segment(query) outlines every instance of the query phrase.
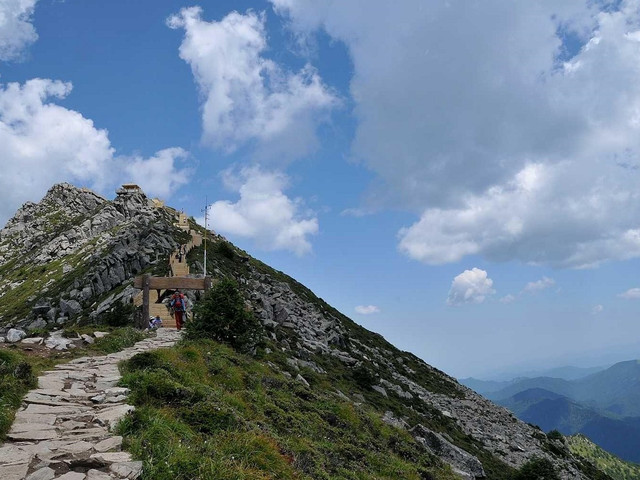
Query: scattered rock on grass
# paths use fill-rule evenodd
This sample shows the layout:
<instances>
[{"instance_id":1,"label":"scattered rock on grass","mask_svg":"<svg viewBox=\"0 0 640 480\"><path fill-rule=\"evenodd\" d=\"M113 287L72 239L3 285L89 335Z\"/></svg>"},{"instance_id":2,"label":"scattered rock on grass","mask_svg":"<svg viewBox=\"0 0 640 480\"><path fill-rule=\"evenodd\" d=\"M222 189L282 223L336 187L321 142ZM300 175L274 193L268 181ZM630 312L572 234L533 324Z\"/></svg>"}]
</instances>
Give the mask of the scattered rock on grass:
<instances>
[{"instance_id":1,"label":"scattered rock on grass","mask_svg":"<svg viewBox=\"0 0 640 480\"><path fill-rule=\"evenodd\" d=\"M7 341L11 343L15 343L21 340L26 337L26 333L22 330L18 329L13 329L13 328L8 331L6 338Z\"/></svg>"}]
</instances>

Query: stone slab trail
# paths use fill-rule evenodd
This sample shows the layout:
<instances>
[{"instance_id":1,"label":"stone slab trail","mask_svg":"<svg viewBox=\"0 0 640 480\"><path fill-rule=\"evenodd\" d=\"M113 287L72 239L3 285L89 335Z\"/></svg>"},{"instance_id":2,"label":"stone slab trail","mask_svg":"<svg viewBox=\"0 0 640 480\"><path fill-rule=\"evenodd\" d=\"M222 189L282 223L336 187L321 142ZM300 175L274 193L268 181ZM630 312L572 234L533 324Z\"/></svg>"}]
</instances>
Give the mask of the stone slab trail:
<instances>
[{"instance_id":1,"label":"stone slab trail","mask_svg":"<svg viewBox=\"0 0 640 480\"><path fill-rule=\"evenodd\" d=\"M142 471L142 461L133 461L129 453L121 451L122 437L114 435L111 431L118 421L135 408L126 404L128 389L116 386L121 377L117 366L120 361L129 359L138 353L174 345L181 335L177 330L160 328L156 336L145 339L122 351L104 356L82 357L60 365L38 377L38 389L30 390L23 400L23 405L17 413L6 442L0 446L0 480L105 480L138 478Z\"/></svg>"}]
</instances>

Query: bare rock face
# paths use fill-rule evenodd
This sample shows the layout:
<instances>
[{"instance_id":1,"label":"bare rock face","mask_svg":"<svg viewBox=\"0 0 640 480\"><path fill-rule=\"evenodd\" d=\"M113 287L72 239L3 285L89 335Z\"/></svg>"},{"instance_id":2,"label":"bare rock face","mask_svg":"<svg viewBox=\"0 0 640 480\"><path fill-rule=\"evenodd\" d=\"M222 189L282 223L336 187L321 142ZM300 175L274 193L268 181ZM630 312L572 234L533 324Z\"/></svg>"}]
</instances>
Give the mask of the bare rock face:
<instances>
[{"instance_id":1,"label":"bare rock face","mask_svg":"<svg viewBox=\"0 0 640 480\"><path fill-rule=\"evenodd\" d=\"M449 464L459 472L472 479L481 478L485 478L485 473L481 462L474 456L454 445L439 434L420 425L417 425L410 431L419 442L428 450Z\"/></svg>"},{"instance_id":2,"label":"bare rock face","mask_svg":"<svg viewBox=\"0 0 640 480\"><path fill-rule=\"evenodd\" d=\"M40 318L39 324L62 324L95 310L94 300L131 281L136 275L167 256L178 245L174 239L177 229L173 226L174 215L163 208L158 208L140 191L121 195L110 201L88 190L63 183L53 186L39 203L26 202L0 232L0 328L10 322L24 328ZM28 290L38 293L12 302L10 296L18 296ZM113 296L112 301L127 301L127 298ZM110 309L110 305L101 305L101 311Z\"/></svg>"}]
</instances>

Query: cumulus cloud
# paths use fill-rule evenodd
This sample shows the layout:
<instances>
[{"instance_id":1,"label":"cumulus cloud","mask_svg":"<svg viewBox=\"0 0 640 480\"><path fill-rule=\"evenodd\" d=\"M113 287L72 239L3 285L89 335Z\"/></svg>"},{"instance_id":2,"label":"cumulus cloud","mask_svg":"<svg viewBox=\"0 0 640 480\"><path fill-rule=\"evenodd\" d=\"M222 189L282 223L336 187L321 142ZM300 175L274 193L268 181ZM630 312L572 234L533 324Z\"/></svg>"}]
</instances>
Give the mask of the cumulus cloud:
<instances>
[{"instance_id":1,"label":"cumulus cloud","mask_svg":"<svg viewBox=\"0 0 640 480\"><path fill-rule=\"evenodd\" d=\"M165 198L170 197L173 191L186 184L191 171L188 167L181 170L176 170L176 162L187 159L188 157L188 152L181 148L174 147L161 150L151 157L145 158L138 156L126 157L119 159L125 164L123 168L130 180L140 186L147 195Z\"/></svg>"},{"instance_id":2,"label":"cumulus cloud","mask_svg":"<svg viewBox=\"0 0 640 480\"><path fill-rule=\"evenodd\" d=\"M461 305L467 303L482 303L488 295L493 295L496 291L492 288L493 282L488 276L486 271L476 268L465 271L454 278L447 299L447 304L451 306Z\"/></svg>"},{"instance_id":3,"label":"cumulus cloud","mask_svg":"<svg viewBox=\"0 0 640 480\"><path fill-rule=\"evenodd\" d=\"M495 0L471 4L460 0L423 1L409 0L400 8L383 0L315 2L311 0L271 0L277 12L288 17L296 33L309 35L320 28L347 46L355 69L350 85L358 123L352 154L378 175L375 199L388 204L402 205L420 213L420 219L399 231L399 249L409 257L431 264L455 262L470 254L500 261L512 260L570 268L593 267L606 260L640 257L640 195L637 188L640 170L640 13L635 0L616 2L586 2L582 0L526 2Z\"/></svg>"},{"instance_id":4,"label":"cumulus cloud","mask_svg":"<svg viewBox=\"0 0 640 480\"><path fill-rule=\"evenodd\" d=\"M632 288L622 293L618 294L618 297L626 299L640 299L640 288Z\"/></svg>"},{"instance_id":5,"label":"cumulus cloud","mask_svg":"<svg viewBox=\"0 0 640 480\"><path fill-rule=\"evenodd\" d=\"M180 57L189 64L202 95L203 140L210 145L230 152L249 142L258 143L254 153L258 157L273 159L290 159L307 154L317 146L316 125L338 102L337 97L323 83L315 69L308 65L297 73L287 72L273 61L263 56L267 46L267 36L265 30L265 15L250 11L244 15L233 11L221 20L208 22L202 19L202 9L198 7L183 8L179 14L169 17L166 24L173 29L184 28L185 35L179 51Z\"/></svg>"},{"instance_id":6,"label":"cumulus cloud","mask_svg":"<svg viewBox=\"0 0 640 480\"><path fill-rule=\"evenodd\" d=\"M546 289L551 287L551 286L555 285L555 281L552 279L547 277L543 277L543 278L537 281L527 283L522 292L525 293L535 293Z\"/></svg>"},{"instance_id":7,"label":"cumulus cloud","mask_svg":"<svg viewBox=\"0 0 640 480\"><path fill-rule=\"evenodd\" d=\"M304 210L301 200L297 199L292 200L283 193L288 184L288 176L279 172L266 172L257 167L243 168L238 175L228 171L224 176L226 185L239 193L240 197L236 204L229 201L218 201L211 205L209 213L213 227L220 232L252 239L261 248L269 250L290 250L299 256L310 252L312 248L308 236L318 233L318 221L314 215Z\"/></svg>"},{"instance_id":8,"label":"cumulus cloud","mask_svg":"<svg viewBox=\"0 0 640 480\"><path fill-rule=\"evenodd\" d=\"M517 298L517 297L511 294L509 294L499 299L499 301L506 304L513 303Z\"/></svg>"},{"instance_id":9,"label":"cumulus cloud","mask_svg":"<svg viewBox=\"0 0 640 480\"><path fill-rule=\"evenodd\" d=\"M4 224L7 219L23 202L40 198L53 183L64 181L86 185L99 190L123 181L123 170L152 193L167 194L167 185L175 184L175 179L179 174L172 161L184 157L184 152L179 149L164 150L149 158L116 156L106 130L96 128L91 120L84 117L79 113L56 104L54 100L65 98L72 90L71 83L42 79L32 79L23 84L13 83L0 86L0 169L4 172L0 176L0 223Z\"/></svg>"},{"instance_id":10,"label":"cumulus cloud","mask_svg":"<svg viewBox=\"0 0 640 480\"><path fill-rule=\"evenodd\" d=\"M23 53L24 49L37 40L38 36L31 22L35 6L37 0L3 0L0 4L0 61L18 60Z\"/></svg>"},{"instance_id":11,"label":"cumulus cloud","mask_svg":"<svg viewBox=\"0 0 640 480\"><path fill-rule=\"evenodd\" d=\"M379 313L380 311L379 307L372 305L362 306L364 305L360 305L355 307L355 312L359 314L365 315L376 314L374 313Z\"/></svg>"}]
</instances>

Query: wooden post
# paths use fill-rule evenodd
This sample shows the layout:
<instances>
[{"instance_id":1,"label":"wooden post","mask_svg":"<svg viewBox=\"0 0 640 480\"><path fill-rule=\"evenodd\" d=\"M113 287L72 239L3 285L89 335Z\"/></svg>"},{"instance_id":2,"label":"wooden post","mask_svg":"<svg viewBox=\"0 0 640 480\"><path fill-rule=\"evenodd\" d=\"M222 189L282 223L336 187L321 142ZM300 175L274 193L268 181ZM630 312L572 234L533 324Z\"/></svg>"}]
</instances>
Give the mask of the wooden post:
<instances>
[{"instance_id":1,"label":"wooden post","mask_svg":"<svg viewBox=\"0 0 640 480\"><path fill-rule=\"evenodd\" d=\"M143 287L143 297L142 314L142 318L140 327L143 328L149 323L150 313L149 302L150 296L149 292L150 292L149 284L150 285L150 275L144 275L142 279Z\"/></svg>"}]
</instances>

